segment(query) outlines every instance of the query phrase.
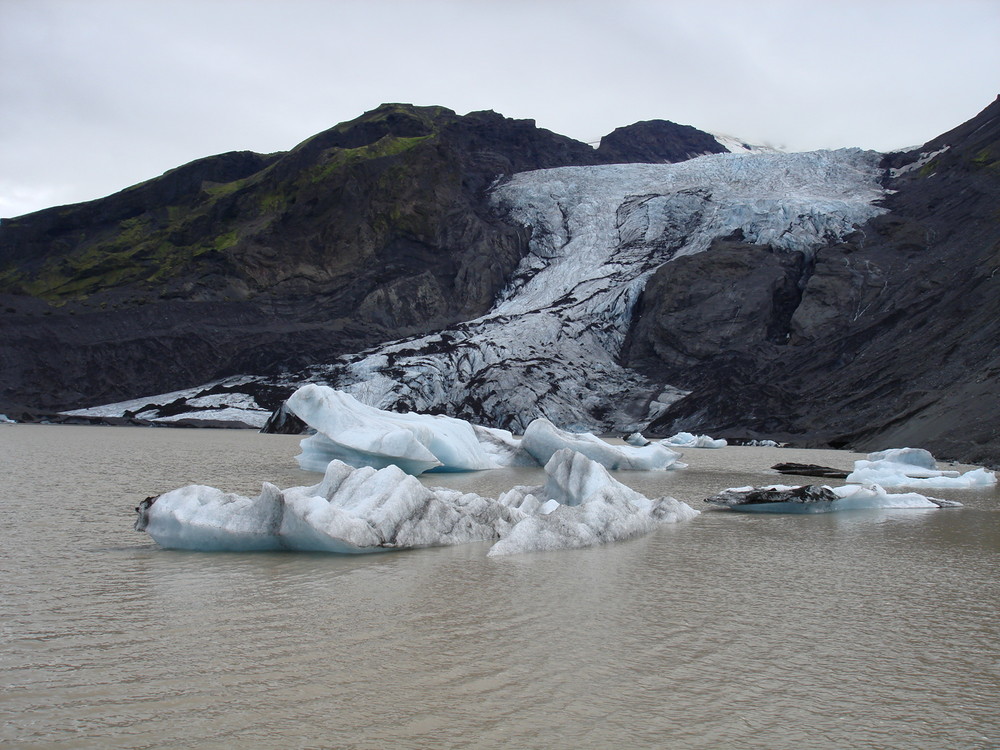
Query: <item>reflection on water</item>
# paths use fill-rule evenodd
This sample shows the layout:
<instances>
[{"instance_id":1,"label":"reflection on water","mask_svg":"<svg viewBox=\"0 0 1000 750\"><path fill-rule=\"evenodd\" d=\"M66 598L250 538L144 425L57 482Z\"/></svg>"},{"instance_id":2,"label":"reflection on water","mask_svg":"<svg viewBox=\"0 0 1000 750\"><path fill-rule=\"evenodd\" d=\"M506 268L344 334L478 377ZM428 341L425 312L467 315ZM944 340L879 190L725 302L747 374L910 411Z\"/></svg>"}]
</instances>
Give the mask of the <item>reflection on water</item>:
<instances>
[{"instance_id":1,"label":"reflection on water","mask_svg":"<svg viewBox=\"0 0 1000 750\"><path fill-rule=\"evenodd\" d=\"M4 456L0 572L1 743L46 748L286 747L808 748L911 747L985 748L1000 745L1000 625L997 620L1000 507L995 489L939 492L967 504L960 510L863 511L813 516L761 516L714 510L632 542L592 549L486 559L487 544L358 557L297 554L202 554L161 550L130 528L138 499L193 481L253 494L264 479L286 487L319 479L294 467L298 438L223 431L18 426L0 428ZM648 495L670 494L694 505L723 487L779 480L766 469L778 459L850 467L855 456L846 453L735 448L686 452L687 471L617 476ZM539 469L425 476L424 481L495 495L516 483L542 483Z\"/></svg>"}]
</instances>

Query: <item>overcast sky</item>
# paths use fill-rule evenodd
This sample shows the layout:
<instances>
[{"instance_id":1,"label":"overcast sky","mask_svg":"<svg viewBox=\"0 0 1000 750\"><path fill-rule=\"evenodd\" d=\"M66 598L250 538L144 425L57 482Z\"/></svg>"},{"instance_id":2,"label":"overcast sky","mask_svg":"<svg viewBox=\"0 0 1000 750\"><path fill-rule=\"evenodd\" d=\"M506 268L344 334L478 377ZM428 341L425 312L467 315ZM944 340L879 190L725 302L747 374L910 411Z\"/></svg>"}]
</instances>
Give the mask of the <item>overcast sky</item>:
<instances>
[{"instance_id":1,"label":"overcast sky","mask_svg":"<svg viewBox=\"0 0 1000 750\"><path fill-rule=\"evenodd\" d=\"M0 216L13 216L50 206L98 198L200 157L232 150L279 151L387 101L442 105L462 113L489 108L580 140L595 141L616 127L647 119L665 119L794 151L853 146L886 150L922 143L974 116L1000 93L1000 0L855 0L784 2L658 0L0 0Z\"/></svg>"}]
</instances>

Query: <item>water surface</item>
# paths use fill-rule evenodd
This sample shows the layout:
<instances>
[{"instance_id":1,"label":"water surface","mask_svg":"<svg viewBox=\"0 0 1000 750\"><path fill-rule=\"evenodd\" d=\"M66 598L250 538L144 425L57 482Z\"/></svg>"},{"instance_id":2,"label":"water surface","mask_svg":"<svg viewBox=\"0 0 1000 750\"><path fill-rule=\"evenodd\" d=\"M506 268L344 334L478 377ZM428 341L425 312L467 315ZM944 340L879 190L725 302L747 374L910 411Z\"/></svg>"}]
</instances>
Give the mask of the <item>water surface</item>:
<instances>
[{"instance_id":1,"label":"water surface","mask_svg":"<svg viewBox=\"0 0 1000 750\"><path fill-rule=\"evenodd\" d=\"M135 504L144 497L193 482L254 494L264 479L285 487L318 481L293 463L299 438L232 431L0 425L2 524L0 528L0 744L44 748L384 748L599 748L616 747L721 748L987 748L1000 746L1000 580L1000 498L995 489L933 492L967 504L956 510L865 511L804 516L752 515L709 509L696 519L627 543L591 549L487 558L488 543L359 557L283 553L207 554L163 550L132 529ZM686 471L616 475L648 495L670 494L703 510L702 498L725 487L782 480L767 468L781 460L851 468L855 454L759 448L685 451ZM542 482L540 469L425 476L424 481L496 495L513 484Z\"/></svg>"}]
</instances>

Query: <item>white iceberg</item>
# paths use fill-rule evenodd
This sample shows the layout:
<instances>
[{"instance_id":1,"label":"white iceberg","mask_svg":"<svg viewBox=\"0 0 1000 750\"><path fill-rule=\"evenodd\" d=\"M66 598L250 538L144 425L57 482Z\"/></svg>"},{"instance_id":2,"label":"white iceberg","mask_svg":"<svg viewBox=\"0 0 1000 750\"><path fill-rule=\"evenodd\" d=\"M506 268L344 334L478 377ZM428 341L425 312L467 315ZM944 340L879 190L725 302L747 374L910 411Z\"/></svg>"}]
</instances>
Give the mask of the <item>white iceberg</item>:
<instances>
[{"instance_id":1,"label":"white iceberg","mask_svg":"<svg viewBox=\"0 0 1000 750\"><path fill-rule=\"evenodd\" d=\"M489 550L489 556L583 547L625 540L650 532L662 523L675 523L693 518L700 512L671 497L663 497L652 500L616 481L603 466L574 451L564 449L555 453L545 467L548 477L544 487L517 487L499 497L500 502L519 508L531 507L539 510L520 521Z\"/></svg>"},{"instance_id":2,"label":"white iceberg","mask_svg":"<svg viewBox=\"0 0 1000 750\"><path fill-rule=\"evenodd\" d=\"M639 447L643 447L649 444L651 442L643 436L640 432L633 432L623 438L624 442L629 445Z\"/></svg>"},{"instance_id":3,"label":"white iceberg","mask_svg":"<svg viewBox=\"0 0 1000 750\"><path fill-rule=\"evenodd\" d=\"M241 551L282 550L362 553L462 543L494 539L523 517L522 512L488 498L441 488L429 489L397 466L355 468L335 459L328 464L323 480L318 485L281 490L266 482L260 495L253 499L200 485L184 487L144 501L138 508L139 518L135 529L148 532L159 545L168 548L207 551Z\"/></svg>"},{"instance_id":4,"label":"white iceberg","mask_svg":"<svg viewBox=\"0 0 1000 750\"><path fill-rule=\"evenodd\" d=\"M301 441L302 452L297 458L303 470L324 471L329 462L336 459L355 467L368 466L380 469L393 464L414 476L430 470L449 471L472 471L497 467L480 444L469 422L440 415L391 413L363 404L349 394L324 386L308 384L295 391L286 402L288 408L317 433Z\"/></svg>"},{"instance_id":5,"label":"white iceberg","mask_svg":"<svg viewBox=\"0 0 1000 750\"><path fill-rule=\"evenodd\" d=\"M697 435L687 432L680 432L672 436L661 441L661 444L674 447L697 448L722 448L728 445L726 439L715 439L707 435Z\"/></svg>"},{"instance_id":6,"label":"white iceberg","mask_svg":"<svg viewBox=\"0 0 1000 750\"><path fill-rule=\"evenodd\" d=\"M854 470L846 477L846 482L856 484L876 484L886 488L902 486L938 489L982 487L996 484L996 474L981 467L962 474L952 470L938 470L933 455L924 449L898 448L869 454L866 460L855 461Z\"/></svg>"},{"instance_id":7,"label":"white iceberg","mask_svg":"<svg viewBox=\"0 0 1000 750\"><path fill-rule=\"evenodd\" d=\"M729 488L703 501L741 512L804 514L867 509L945 508L962 506L960 502L930 497L915 493L889 493L879 485L868 484L864 485L850 485L834 488L824 485L804 485L800 486L772 485L761 487L743 487Z\"/></svg>"},{"instance_id":8,"label":"white iceberg","mask_svg":"<svg viewBox=\"0 0 1000 750\"><path fill-rule=\"evenodd\" d=\"M631 538L660 524L693 518L697 511L671 498L648 499L612 479L604 468L580 455L564 449L546 465L547 482L544 486L515 488L497 499L441 488L428 488L396 466L355 468L336 460L330 462L320 484L281 490L267 482L255 499L200 485L186 486L141 502L135 528L148 533L162 547L202 551L247 551L292 550L355 554L512 538L510 542L492 549L490 554L584 546Z\"/></svg>"},{"instance_id":9,"label":"white iceberg","mask_svg":"<svg viewBox=\"0 0 1000 750\"><path fill-rule=\"evenodd\" d=\"M615 446L590 433L571 433L558 428L545 418L537 418L531 422L525 430L521 444L523 449L544 466L559 450L569 449L580 453L608 469L645 471L684 468L685 464L678 462L680 454L662 445L653 443L643 446L626 445Z\"/></svg>"}]
</instances>

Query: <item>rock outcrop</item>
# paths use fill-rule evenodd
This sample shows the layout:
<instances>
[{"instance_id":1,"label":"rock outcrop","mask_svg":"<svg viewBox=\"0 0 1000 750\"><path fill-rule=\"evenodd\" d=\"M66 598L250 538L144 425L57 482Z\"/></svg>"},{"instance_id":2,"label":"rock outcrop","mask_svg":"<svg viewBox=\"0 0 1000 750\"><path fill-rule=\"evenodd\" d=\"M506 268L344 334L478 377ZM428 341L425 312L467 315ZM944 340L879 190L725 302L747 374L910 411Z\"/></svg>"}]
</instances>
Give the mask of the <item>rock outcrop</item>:
<instances>
[{"instance_id":1,"label":"rock outcrop","mask_svg":"<svg viewBox=\"0 0 1000 750\"><path fill-rule=\"evenodd\" d=\"M869 221L844 242L818 249L812 258L775 257L765 248L747 248L734 259L725 243L714 251L663 267L647 285L625 357L627 363L692 392L669 408L646 433L668 435L681 428L726 436L768 437L808 445L849 446L864 450L894 445L920 445L941 456L976 463L1000 464L1000 354L997 313L1000 301L1000 97L974 119L911 152L886 156L886 213ZM695 347L690 336L675 335L676 326L692 333L699 318L705 322ZM677 303L686 294L692 306Z\"/></svg>"}]
</instances>

